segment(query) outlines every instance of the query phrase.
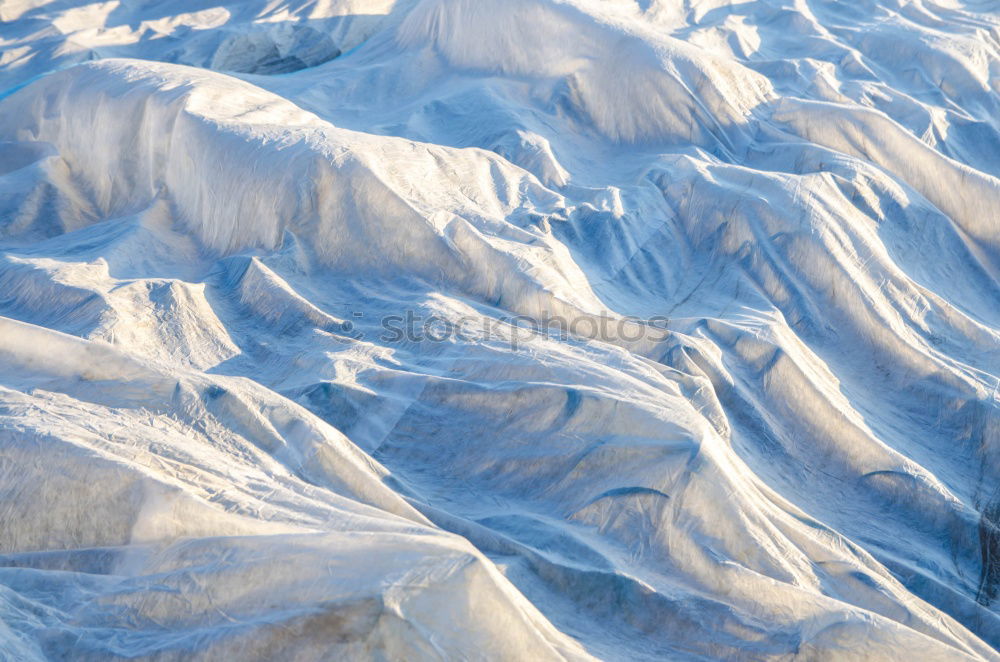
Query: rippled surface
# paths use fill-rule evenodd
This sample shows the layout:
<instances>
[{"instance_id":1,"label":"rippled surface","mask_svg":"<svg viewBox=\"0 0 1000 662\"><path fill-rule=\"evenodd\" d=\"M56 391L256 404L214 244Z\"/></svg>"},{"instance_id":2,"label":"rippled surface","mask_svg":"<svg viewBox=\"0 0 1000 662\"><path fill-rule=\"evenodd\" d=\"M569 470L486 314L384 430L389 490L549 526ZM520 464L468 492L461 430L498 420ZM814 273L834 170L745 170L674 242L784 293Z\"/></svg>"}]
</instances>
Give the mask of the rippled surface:
<instances>
[{"instance_id":1,"label":"rippled surface","mask_svg":"<svg viewBox=\"0 0 1000 662\"><path fill-rule=\"evenodd\" d=\"M640 659L1000 660L1000 10L994 1L428 0L245 2L6 2L0 3L0 581L0 657L19 660Z\"/></svg>"}]
</instances>

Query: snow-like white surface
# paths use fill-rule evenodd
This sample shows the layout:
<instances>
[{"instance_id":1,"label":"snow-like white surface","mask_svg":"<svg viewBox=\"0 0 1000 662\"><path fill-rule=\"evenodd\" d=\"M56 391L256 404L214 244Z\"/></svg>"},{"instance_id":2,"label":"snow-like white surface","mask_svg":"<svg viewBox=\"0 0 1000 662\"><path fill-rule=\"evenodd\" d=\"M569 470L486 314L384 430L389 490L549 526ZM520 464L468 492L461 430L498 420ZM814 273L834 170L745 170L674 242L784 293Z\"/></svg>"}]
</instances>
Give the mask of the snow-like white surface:
<instances>
[{"instance_id":1,"label":"snow-like white surface","mask_svg":"<svg viewBox=\"0 0 1000 662\"><path fill-rule=\"evenodd\" d=\"M1000 7L995 0L701 0L293 0L289 2L99 2L0 0L0 660L610 659L1000 660ZM409 314L470 329L443 339L395 337L384 323ZM590 339L515 326L516 315L627 330Z\"/></svg>"}]
</instances>

